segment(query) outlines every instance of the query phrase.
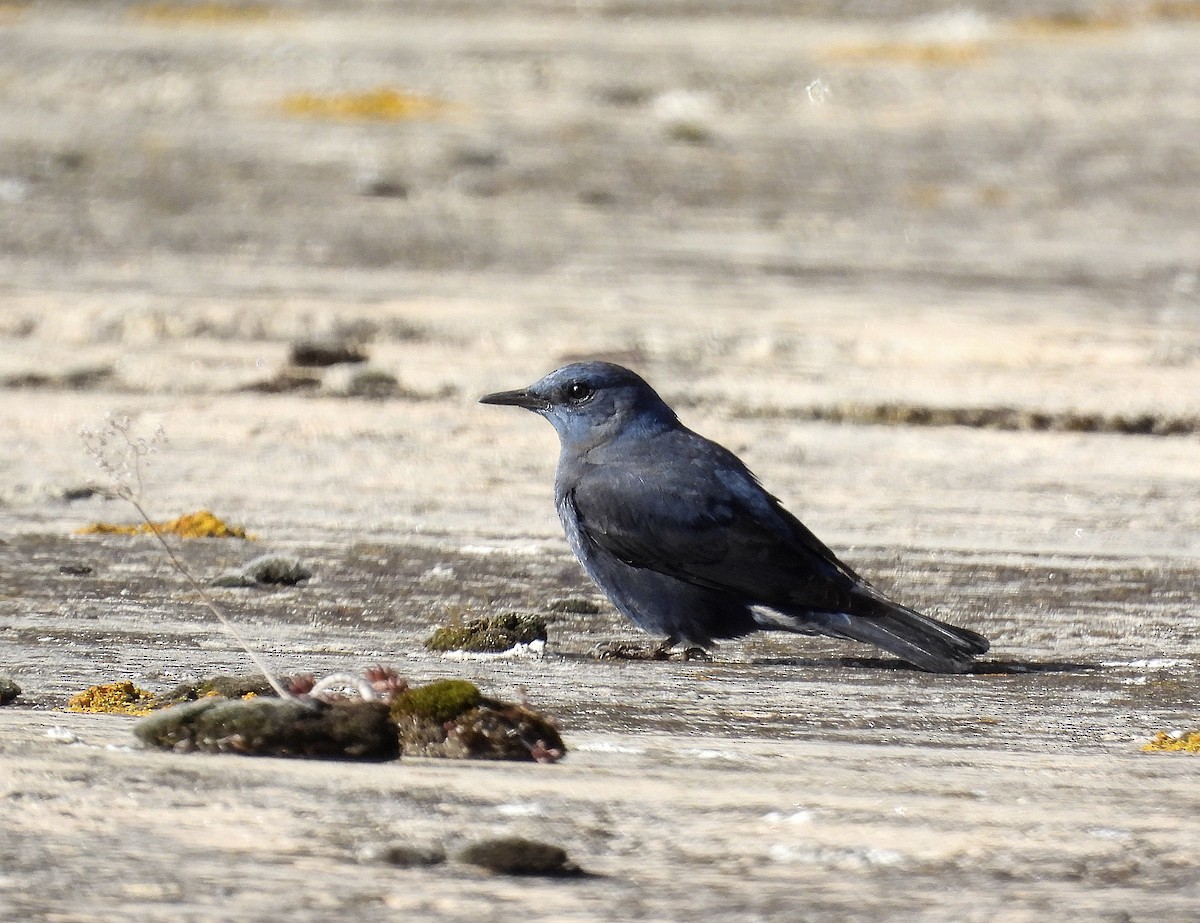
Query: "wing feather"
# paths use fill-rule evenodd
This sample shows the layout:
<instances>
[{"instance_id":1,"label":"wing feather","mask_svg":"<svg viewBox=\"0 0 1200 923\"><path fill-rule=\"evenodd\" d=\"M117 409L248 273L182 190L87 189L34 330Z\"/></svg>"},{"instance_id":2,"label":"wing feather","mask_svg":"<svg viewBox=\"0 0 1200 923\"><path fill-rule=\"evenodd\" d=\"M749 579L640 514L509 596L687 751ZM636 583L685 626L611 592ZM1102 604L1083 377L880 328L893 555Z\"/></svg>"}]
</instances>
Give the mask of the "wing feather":
<instances>
[{"instance_id":1,"label":"wing feather","mask_svg":"<svg viewBox=\"0 0 1200 923\"><path fill-rule=\"evenodd\" d=\"M576 480L566 499L573 507L587 539L632 566L654 570L695 584L735 592L752 603L840 611L851 605L851 591L865 583L777 501L734 456L710 442L699 452L682 451L665 458L659 454L652 465L588 466Z\"/></svg>"}]
</instances>

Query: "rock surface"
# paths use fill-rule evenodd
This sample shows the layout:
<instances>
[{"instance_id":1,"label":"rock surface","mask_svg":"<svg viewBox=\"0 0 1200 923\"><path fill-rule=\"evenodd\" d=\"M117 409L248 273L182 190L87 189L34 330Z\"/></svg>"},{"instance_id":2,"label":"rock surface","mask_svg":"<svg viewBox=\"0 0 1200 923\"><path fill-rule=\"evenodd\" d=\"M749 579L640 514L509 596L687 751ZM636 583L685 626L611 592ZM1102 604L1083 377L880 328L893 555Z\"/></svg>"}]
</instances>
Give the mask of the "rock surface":
<instances>
[{"instance_id":1,"label":"rock surface","mask_svg":"<svg viewBox=\"0 0 1200 923\"><path fill-rule=\"evenodd\" d=\"M1111 4L1013 0L945 14L945 4L779 3L557 3L386 5L353 1L339 5L0 4L0 666L24 691L0 712L0 908L13 919L297 920L374 915L468 923L492 920L1194 920L1200 875L1195 755L1139 749L1161 731L1183 734L1200 724L1200 441L1200 208L1198 28L1187 3ZM560 600L595 598L561 538L550 499L556 440L542 421L474 403L581 355L616 359L642 371L693 427L731 447L828 544L890 594L992 637L991 674L932 677L832 640L760 636L721 646L713 663L593 661L597 642L646 640L605 607L564 607ZM118 679L162 693L187 678L252 669L146 536L71 534L89 523L137 520L105 490L77 435L115 411L169 437L144 472L143 501L156 521L201 508L313 566L318 582L220 598L276 671L322 675L386 662L417 683L453 676L557 716L572 753L554 766L412 759L377 765L194 757L130 748L134 718L64 712L69 694ZM482 875L455 863L395 868L358 859L387 843L450 856L478 840L512 836L560 845L590 876L546 881ZM422 646L434 627L463 612L546 614L549 639L543 659L449 662ZM394 389L334 388L337 371L286 376L291 343L327 338L370 343L370 371ZM168 539L202 579L246 559L243 541ZM362 194L380 176L404 195Z\"/></svg>"}]
</instances>

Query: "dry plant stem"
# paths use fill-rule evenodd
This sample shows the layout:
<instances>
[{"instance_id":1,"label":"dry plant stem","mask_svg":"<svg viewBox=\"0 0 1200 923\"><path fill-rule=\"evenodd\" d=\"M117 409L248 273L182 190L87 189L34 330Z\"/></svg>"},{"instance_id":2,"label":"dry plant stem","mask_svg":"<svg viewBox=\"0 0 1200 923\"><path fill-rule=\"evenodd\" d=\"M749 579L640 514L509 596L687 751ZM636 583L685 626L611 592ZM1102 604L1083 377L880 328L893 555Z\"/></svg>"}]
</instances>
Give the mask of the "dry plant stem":
<instances>
[{"instance_id":1,"label":"dry plant stem","mask_svg":"<svg viewBox=\"0 0 1200 923\"><path fill-rule=\"evenodd\" d=\"M176 570L184 577L208 609L230 633L253 661L277 695L284 699L296 698L284 687L216 603L211 598L204 587L197 581L176 554L135 496L127 496L126 498L142 518Z\"/></svg>"},{"instance_id":2,"label":"dry plant stem","mask_svg":"<svg viewBox=\"0 0 1200 923\"><path fill-rule=\"evenodd\" d=\"M165 433L160 426L152 439L135 438L132 432L132 422L128 416L108 414L107 427L97 432L85 429L81 434L86 449L113 484L116 496L126 500L132 505L164 551L175 570L183 576L208 609L239 644L262 673L273 690L283 699L295 698L278 680L174 552L140 502L143 486L142 460L155 451L157 444L166 440ZM122 455L113 455L109 450L109 436L116 436L123 440L125 447Z\"/></svg>"},{"instance_id":3,"label":"dry plant stem","mask_svg":"<svg viewBox=\"0 0 1200 923\"><path fill-rule=\"evenodd\" d=\"M333 673L321 679L308 694L312 698L318 698L330 689L340 684L344 686L353 686L364 701L377 701L380 697L372 686L362 677L346 673Z\"/></svg>"}]
</instances>

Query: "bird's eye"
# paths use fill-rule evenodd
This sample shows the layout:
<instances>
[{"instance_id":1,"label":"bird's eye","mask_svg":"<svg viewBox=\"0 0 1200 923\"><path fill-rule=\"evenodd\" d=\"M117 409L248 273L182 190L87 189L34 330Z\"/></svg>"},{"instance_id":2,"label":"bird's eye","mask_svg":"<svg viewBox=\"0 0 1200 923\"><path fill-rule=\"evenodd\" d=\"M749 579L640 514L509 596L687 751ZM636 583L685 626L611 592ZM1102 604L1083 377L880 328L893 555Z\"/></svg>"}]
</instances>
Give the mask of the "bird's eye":
<instances>
[{"instance_id":1,"label":"bird's eye","mask_svg":"<svg viewBox=\"0 0 1200 923\"><path fill-rule=\"evenodd\" d=\"M595 391L593 387L581 381L577 381L569 384L566 389L566 396L572 403L579 404L586 402L594 395Z\"/></svg>"}]
</instances>

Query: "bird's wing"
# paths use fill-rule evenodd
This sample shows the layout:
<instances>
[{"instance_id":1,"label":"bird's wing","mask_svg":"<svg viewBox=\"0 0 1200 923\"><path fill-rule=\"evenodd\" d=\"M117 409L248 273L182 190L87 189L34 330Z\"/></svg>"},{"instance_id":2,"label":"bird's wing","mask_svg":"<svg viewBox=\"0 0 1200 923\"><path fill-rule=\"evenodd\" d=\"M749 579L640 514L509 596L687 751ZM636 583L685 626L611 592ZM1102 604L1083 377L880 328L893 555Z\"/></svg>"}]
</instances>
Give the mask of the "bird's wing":
<instances>
[{"instance_id":1,"label":"bird's wing","mask_svg":"<svg viewBox=\"0 0 1200 923\"><path fill-rule=\"evenodd\" d=\"M695 584L736 592L751 602L840 611L849 606L851 590L866 584L778 502L733 455L707 441L702 449L663 456L642 464L600 465L583 471L566 494L586 539L632 566L654 570Z\"/></svg>"}]
</instances>

